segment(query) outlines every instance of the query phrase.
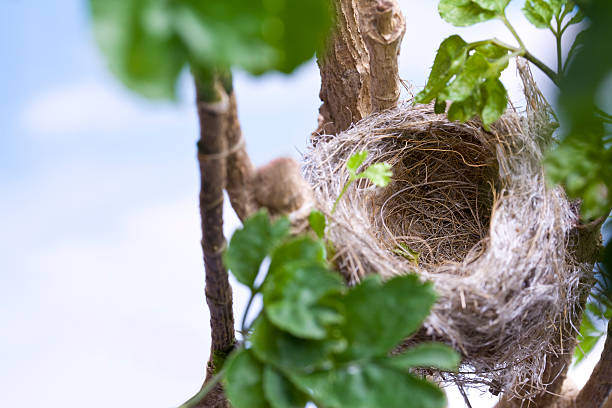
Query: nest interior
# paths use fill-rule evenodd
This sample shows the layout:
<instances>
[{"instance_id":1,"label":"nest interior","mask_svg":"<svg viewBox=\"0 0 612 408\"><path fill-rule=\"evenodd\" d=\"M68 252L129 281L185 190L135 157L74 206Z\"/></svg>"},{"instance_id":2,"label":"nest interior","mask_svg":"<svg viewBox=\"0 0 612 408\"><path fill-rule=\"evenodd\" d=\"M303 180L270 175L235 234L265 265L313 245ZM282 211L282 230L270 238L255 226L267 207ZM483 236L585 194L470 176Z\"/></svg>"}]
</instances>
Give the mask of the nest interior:
<instances>
[{"instance_id":1,"label":"nest interior","mask_svg":"<svg viewBox=\"0 0 612 408\"><path fill-rule=\"evenodd\" d=\"M426 129L425 134L403 132L401 137L396 139L392 149L397 155L386 159L393 162L393 184L372 197L372 208L379 209L379 213L370 213L371 221L386 246L391 249L410 249L418 254L420 265L434 265L450 261L460 262L471 251L481 248L479 244L486 237L492 208L498 167L494 152L471 133L461 128L455 129L450 128L445 132L437 132L433 129Z\"/></svg>"},{"instance_id":2,"label":"nest interior","mask_svg":"<svg viewBox=\"0 0 612 408\"><path fill-rule=\"evenodd\" d=\"M387 277L413 272L434 283L440 298L420 333L408 342L434 340L446 342L461 351L463 358L461 372L452 376L454 382L501 391L521 399L528 399L545 389L543 375L547 357L554 354L562 327L566 326L585 289L581 282L590 272L590 266L577 264L568 248L570 232L576 221L574 210L561 189L547 187L541 166L542 146L552 132L544 106L528 112L526 117L510 112L486 131L480 122L454 123L434 113L431 105L414 106L408 103L397 108L370 116L346 131L334 136L314 136L312 146L304 155L304 175L313 187L316 205L329 215L328 236L336 249L335 264L351 285L367 274L377 273ZM332 206L349 177L345 164L350 156L362 150L370 152L364 166L385 161L393 166L392 182L382 190L363 179L351 186L331 215ZM397 250L408 248L412 254L418 253L418 261Z\"/></svg>"}]
</instances>

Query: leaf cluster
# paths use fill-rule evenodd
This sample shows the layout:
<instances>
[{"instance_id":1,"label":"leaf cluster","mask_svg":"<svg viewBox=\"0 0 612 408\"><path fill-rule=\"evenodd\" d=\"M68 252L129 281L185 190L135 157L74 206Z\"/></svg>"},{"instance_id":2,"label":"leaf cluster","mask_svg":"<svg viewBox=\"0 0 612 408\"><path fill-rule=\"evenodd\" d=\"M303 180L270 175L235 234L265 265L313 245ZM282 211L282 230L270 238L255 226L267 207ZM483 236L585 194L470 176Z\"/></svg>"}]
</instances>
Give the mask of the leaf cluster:
<instances>
[{"instance_id":1,"label":"leaf cluster","mask_svg":"<svg viewBox=\"0 0 612 408\"><path fill-rule=\"evenodd\" d=\"M360 179L366 179L376 186L381 187L388 185L391 179L392 173L390 164L385 162L372 164L359 173L358 171L368 157L368 150L364 150L354 154L347 160L346 167L349 173L349 178L342 189L332 208L332 213L334 212L338 204L352 183Z\"/></svg>"},{"instance_id":2,"label":"leaf cluster","mask_svg":"<svg viewBox=\"0 0 612 408\"><path fill-rule=\"evenodd\" d=\"M292 0L226 0L222 1L182 0L89 0L95 37L108 62L111 71L129 88L147 97L154 98L172 98L175 94L175 85L182 69L188 64L200 75L204 77L214 69L226 70L236 66L256 75L272 70L288 73L313 56L314 52L323 46L332 22L331 10L327 0L296 1Z\"/></svg>"},{"instance_id":3,"label":"leaf cluster","mask_svg":"<svg viewBox=\"0 0 612 408\"><path fill-rule=\"evenodd\" d=\"M272 222L263 210L244 222L244 227L234 233L225 255L226 264L237 279L251 290L252 294L262 294L263 308L250 328L245 328L249 333L243 345L231 355L225 366L224 388L233 406L237 408L270 407L277 408L304 407L309 400L321 407L421 407L432 408L445 406L445 396L439 388L414 374L413 367L434 367L446 370L455 370L460 359L454 351L441 344L424 344L394 356L389 355L390 351L420 327L436 298L431 283L421 283L413 274L383 282L378 275L371 276L355 287L347 288L337 272L332 271L327 261L323 242L310 236L289 236L289 223L285 217ZM256 285L256 278L266 257L269 262L262 284Z\"/></svg>"}]
</instances>

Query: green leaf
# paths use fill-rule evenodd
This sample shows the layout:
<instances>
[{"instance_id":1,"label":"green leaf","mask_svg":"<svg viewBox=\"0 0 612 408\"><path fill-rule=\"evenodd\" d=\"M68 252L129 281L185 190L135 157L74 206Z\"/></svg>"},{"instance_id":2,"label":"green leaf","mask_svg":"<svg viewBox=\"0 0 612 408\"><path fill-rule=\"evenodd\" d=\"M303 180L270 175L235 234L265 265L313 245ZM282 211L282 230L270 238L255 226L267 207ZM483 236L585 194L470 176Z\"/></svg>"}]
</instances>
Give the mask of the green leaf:
<instances>
[{"instance_id":1,"label":"green leaf","mask_svg":"<svg viewBox=\"0 0 612 408\"><path fill-rule=\"evenodd\" d=\"M507 106L507 92L502 82L498 79L488 79L482 86L484 102L480 115L482 120L485 125L491 124L501 117L505 111Z\"/></svg>"},{"instance_id":2,"label":"green leaf","mask_svg":"<svg viewBox=\"0 0 612 408\"><path fill-rule=\"evenodd\" d=\"M582 22L584 20L585 16L579 9L577 12L570 20L567 24L568 26L571 25L578 24Z\"/></svg>"},{"instance_id":3,"label":"green leaf","mask_svg":"<svg viewBox=\"0 0 612 408\"><path fill-rule=\"evenodd\" d=\"M578 33L573 42L567 55L565 65L571 64L572 60L576 57L586 44L587 36L587 31L582 31Z\"/></svg>"},{"instance_id":4,"label":"green leaf","mask_svg":"<svg viewBox=\"0 0 612 408\"><path fill-rule=\"evenodd\" d=\"M407 372L375 362L361 360L340 367L336 370L306 374L290 374L294 383L305 392L310 394L315 403L319 403L327 408L371 408L375 407L394 408L442 408L446 406L446 399L444 393L434 385L422 379L417 378Z\"/></svg>"},{"instance_id":5,"label":"green leaf","mask_svg":"<svg viewBox=\"0 0 612 408\"><path fill-rule=\"evenodd\" d=\"M308 401L308 397L284 377L285 376L269 365L266 365L264 369L263 380L263 387L265 395L272 408L303 408Z\"/></svg>"},{"instance_id":6,"label":"green leaf","mask_svg":"<svg viewBox=\"0 0 612 408\"><path fill-rule=\"evenodd\" d=\"M332 363L330 357L331 353L341 352L346 347L346 343L340 340L329 339L323 340L309 340L296 337L275 327L264 314L261 314L254 323L250 340L252 344L252 349L257 358L264 362L285 370L296 371L306 371L321 367L330 368Z\"/></svg>"},{"instance_id":7,"label":"green leaf","mask_svg":"<svg viewBox=\"0 0 612 408\"><path fill-rule=\"evenodd\" d=\"M196 62L201 65L239 66L254 74L260 74L270 70L276 70L287 73L291 72L299 65L313 57L315 51L323 45L331 27L331 9L325 0L311 0L307 2L288 2L280 0L227 0L222 2L193 0L174 0L174 13L176 20L176 29Z\"/></svg>"},{"instance_id":8,"label":"green leaf","mask_svg":"<svg viewBox=\"0 0 612 408\"><path fill-rule=\"evenodd\" d=\"M326 225L326 217L322 212L317 210L313 210L310 214L308 220L309 218L309 224L313 231L314 231L318 238L322 239L324 237Z\"/></svg>"},{"instance_id":9,"label":"green leaf","mask_svg":"<svg viewBox=\"0 0 612 408\"><path fill-rule=\"evenodd\" d=\"M503 13L508 4L509 4L510 0L473 0L474 2L483 8L488 10L495 11L499 13Z\"/></svg>"},{"instance_id":10,"label":"green leaf","mask_svg":"<svg viewBox=\"0 0 612 408\"><path fill-rule=\"evenodd\" d=\"M365 150L362 151L354 154L347 160L346 166L349 171L350 175L355 175L356 173L359 168L367 158L369 153Z\"/></svg>"},{"instance_id":11,"label":"green leaf","mask_svg":"<svg viewBox=\"0 0 612 408\"><path fill-rule=\"evenodd\" d=\"M267 211L263 210L244 221L244 227L235 231L231 239L229 246L224 255L225 264L231 271L238 281L252 289L261 264L264 259L272 250L277 245L288 235L290 224L288 218L283 218L271 223Z\"/></svg>"},{"instance_id":12,"label":"green leaf","mask_svg":"<svg viewBox=\"0 0 612 408\"><path fill-rule=\"evenodd\" d=\"M174 98L176 81L187 60L186 51L173 31L171 16L166 2L155 0L90 0L91 14L95 39L106 58L110 70L130 89L148 98Z\"/></svg>"},{"instance_id":13,"label":"green leaf","mask_svg":"<svg viewBox=\"0 0 612 408\"><path fill-rule=\"evenodd\" d=\"M419 103L428 103L435 98L445 87L447 83L462 67L467 57L468 45L459 35L452 35L444 40L441 44L436 55L432 69L425 89L416 96L415 101Z\"/></svg>"},{"instance_id":14,"label":"green leaf","mask_svg":"<svg viewBox=\"0 0 612 408\"><path fill-rule=\"evenodd\" d=\"M298 236L287 241L275 248L272 252L269 273L271 275L275 274L277 270L284 268L284 266L295 261L306 262L323 266L327 264L325 253L325 248L322 242L313 239L307 236Z\"/></svg>"},{"instance_id":15,"label":"green leaf","mask_svg":"<svg viewBox=\"0 0 612 408\"><path fill-rule=\"evenodd\" d=\"M444 100L440 98L436 98L435 100L434 107L434 113L438 114L442 114L445 113L447 105L445 100Z\"/></svg>"},{"instance_id":16,"label":"green leaf","mask_svg":"<svg viewBox=\"0 0 612 408\"><path fill-rule=\"evenodd\" d=\"M339 275L328 270L319 263L314 263L302 261L297 261L283 265L267 277L263 288L264 311L273 324L295 336L308 339L324 339L327 335L327 327L332 324L339 324L342 320L342 314L329 302L323 304L322 299L328 295L339 294L344 290L344 284Z\"/></svg>"},{"instance_id":17,"label":"green leaf","mask_svg":"<svg viewBox=\"0 0 612 408\"><path fill-rule=\"evenodd\" d=\"M551 28L550 22L553 17L553 10L550 4L543 0L527 0L523 9L523 13L525 16L532 24L538 28Z\"/></svg>"},{"instance_id":18,"label":"green leaf","mask_svg":"<svg viewBox=\"0 0 612 408\"><path fill-rule=\"evenodd\" d=\"M414 367L429 368L436 368L449 371L456 371L461 360L461 358L459 354L451 348L443 344L437 343L430 343L418 345L400 354L389 357L386 363L398 369L407 370Z\"/></svg>"},{"instance_id":19,"label":"green leaf","mask_svg":"<svg viewBox=\"0 0 612 408\"><path fill-rule=\"evenodd\" d=\"M465 122L471 119L478 114L482 106L480 99L479 93L477 93L476 96L473 95L463 100L453 102L449 108L447 114L449 121L458 121ZM480 88L477 89L480 91Z\"/></svg>"},{"instance_id":20,"label":"green leaf","mask_svg":"<svg viewBox=\"0 0 612 408\"><path fill-rule=\"evenodd\" d=\"M483 55L479 53L475 53L468 58L462 71L457 76L455 80L451 82L447 89L448 95L448 99L455 101L460 101L470 97L473 93L474 89L479 87L482 82L491 77L489 70L491 65Z\"/></svg>"},{"instance_id":21,"label":"green leaf","mask_svg":"<svg viewBox=\"0 0 612 408\"><path fill-rule=\"evenodd\" d=\"M386 163L377 163L370 166L365 170L361 173L360 173L355 177L360 178L366 178L374 184L379 187L383 187L389 184L392 174L391 168L390 164Z\"/></svg>"},{"instance_id":22,"label":"green leaf","mask_svg":"<svg viewBox=\"0 0 612 408\"><path fill-rule=\"evenodd\" d=\"M509 0L499 1L493 1L482 0L478 1L468 0L440 0L438 7L439 15L446 21L456 26L467 26L492 19L500 16L503 9L499 11L498 6L504 3L508 3ZM492 8L482 7L483 4Z\"/></svg>"},{"instance_id":23,"label":"green leaf","mask_svg":"<svg viewBox=\"0 0 612 408\"><path fill-rule=\"evenodd\" d=\"M349 349L342 358L365 358L375 356L384 356L395 346L419 328L427 315L436 298L432 285L428 283L421 283L416 275L408 275L394 278L382 284L380 277L375 275L367 278L349 292L345 297L346 320L341 329L349 344Z\"/></svg>"},{"instance_id":24,"label":"green leaf","mask_svg":"<svg viewBox=\"0 0 612 408\"><path fill-rule=\"evenodd\" d=\"M263 387L263 366L252 354L249 350L241 349L232 354L227 362L227 371L224 378L224 388L227 396L234 408L266 408L270 407L265 397Z\"/></svg>"},{"instance_id":25,"label":"green leaf","mask_svg":"<svg viewBox=\"0 0 612 408\"><path fill-rule=\"evenodd\" d=\"M395 249L392 251L396 254L399 255L412 262L413 262L418 265L420 253L419 252L414 250L404 243L399 243Z\"/></svg>"}]
</instances>

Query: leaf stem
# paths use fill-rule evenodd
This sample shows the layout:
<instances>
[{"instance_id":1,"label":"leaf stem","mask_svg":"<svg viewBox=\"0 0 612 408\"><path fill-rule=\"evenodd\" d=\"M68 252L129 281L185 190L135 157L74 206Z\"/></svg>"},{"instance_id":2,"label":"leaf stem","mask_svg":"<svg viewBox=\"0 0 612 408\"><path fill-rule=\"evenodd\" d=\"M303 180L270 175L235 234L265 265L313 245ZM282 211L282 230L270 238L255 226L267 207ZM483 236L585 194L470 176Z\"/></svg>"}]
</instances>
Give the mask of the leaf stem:
<instances>
[{"instance_id":1,"label":"leaf stem","mask_svg":"<svg viewBox=\"0 0 612 408\"><path fill-rule=\"evenodd\" d=\"M524 50L526 50L525 44L523 42L514 28L510 23L505 14L505 13L500 17L505 26L507 27L519 44L520 48Z\"/></svg>"},{"instance_id":2,"label":"leaf stem","mask_svg":"<svg viewBox=\"0 0 612 408\"><path fill-rule=\"evenodd\" d=\"M540 60L536 58L536 57L526 50L524 50L523 57L535 65L550 78L557 87L561 86L560 85L559 75L556 74L553 70Z\"/></svg>"},{"instance_id":3,"label":"leaf stem","mask_svg":"<svg viewBox=\"0 0 612 408\"><path fill-rule=\"evenodd\" d=\"M204 384L200 391L180 406L178 408L195 408L206 396L222 379L226 371L226 367L224 367L208 381Z\"/></svg>"},{"instance_id":4,"label":"leaf stem","mask_svg":"<svg viewBox=\"0 0 612 408\"><path fill-rule=\"evenodd\" d=\"M246 320L254 299L256 295L258 292L258 290L253 290L251 293L244 312L242 317L241 326L241 332L244 339L247 335L248 331L251 328L246 326Z\"/></svg>"},{"instance_id":5,"label":"leaf stem","mask_svg":"<svg viewBox=\"0 0 612 408\"><path fill-rule=\"evenodd\" d=\"M331 214L335 214L334 213L339 202L348 189L350 185L354 182L356 178L353 176L351 176L348 181L344 186L340 194L334 203L333 207L332 208Z\"/></svg>"},{"instance_id":6,"label":"leaf stem","mask_svg":"<svg viewBox=\"0 0 612 408\"><path fill-rule=\"evenodd\" d=\"M559 31L557 31L556 38L557 61L557 76L559 77L561 76L563 72L562 51L562 33ZM558 25L558 28L560 28L560 25Z\"/></svg>"}]
</instances>

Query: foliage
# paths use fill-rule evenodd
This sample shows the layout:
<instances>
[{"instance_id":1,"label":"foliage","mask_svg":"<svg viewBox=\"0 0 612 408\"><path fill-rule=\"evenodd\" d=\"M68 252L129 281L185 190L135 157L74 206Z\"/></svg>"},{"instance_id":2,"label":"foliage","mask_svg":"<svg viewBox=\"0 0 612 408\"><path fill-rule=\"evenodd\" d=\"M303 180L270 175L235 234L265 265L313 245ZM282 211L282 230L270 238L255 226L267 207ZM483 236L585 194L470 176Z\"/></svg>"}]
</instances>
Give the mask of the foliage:
<instances>
[{"instance_id":1,"label":"foliage","mask_svg":"<svg viewBox=\"0 0 612 408\"><path fill-rule=\"evenodd\" d=\"M467 26L493 19L500 19L514 36L519 46L508 45L496 39L468 43L456 34L444 39L439 48L426 87L415 98L416 102L429 104L433 99L436 113L446 112L447 101L451 101L447 114L450 120L467 121L478 115L486 127L502 115L507 105L507 92L499 77L511 58L521 56L533 63L561 88L560 104L564 119L569 122L562 132L560 144L547 155L545 162L548 178L555 183L562 183L571 197L582 198L582 214L588 219L607 214L612 206L612 142L609 125L612 117L596 107L597 93L606 77L612 73L612 60L607 39L612 38L612 3L604 0L581 1L578 9L572 0L527 0L522 10L528 21L538 28L550 30L556 39L557 51L557 70L548 67L527 50L523 42L504 13L511 0L439 0L439 11L442 18L455 26ZM590 27L578 35L563 62L562 38L568 28L583 21L586 15L589 19Z\"/></svg>"},{"instance_id":2,"label":"foliage","mask_svg":"<svg viewBox=\"0 0 612 408\"><path fill-rule=\"evenodd\" d=\"M392 175L391 166L387 163L377 163L369 166L358 174L357 171L367 158L369 153L365 150L352 155L347 161L346 166L349 173L349 178L343 187L341 192L335 202L332 209L332 213L335 212L337 205L348 189L353 182L360 179L367 179L375 185L379 187L384 187L389 183Z\"/></svg>"},{"instance_id":3,"label":"foliage","mask_svg":"<svg viewBox=\"0 0 612 408\"><path fill-rule=\"evenodd\" d=\"M326 260L323 241L306 236L289 236L285 217L272 222L265 211L261 211L245 222L243 228L235 232L225 255L226 262L238 279L249 287L252 296L261 293L263 297L263 308L250 327L244 327L245 341L230 357L223 369L226 391L233 407L304 407L309 400L321 407L445 407L445 395L437 387L412 373L415 367L434 367L446 370L455 370L460 358L454 351L441 344L424 344L397 355L390 356L391 350L419 328L436 299L431 283L421 283L415 275L402 276L383 282L378 275L370 276L356 287L347 288L337 273L331 270ZM258 287L253 283L265 258L270 258L270 263L262 283ZM356 160L350 164L355 171L361 163ZM247 243L254 243L245 257ZM248 258L247 262L236 262L240 257Z\"/></svg>"},{"instance_id":4,"label":"foliage","mask_svg":"<svg viewBox=\"0 0 612 408\"><path fill-rule=\"evenodd\" d=\"M183 69L188 63L202 80L208 80L212 72L217 69L226 70L230 67L238 67L254 74L261 74L271 70L288 73L313 56L314 52L323 46L331 25L331 11L327 0L294 1L290 0L235 0L213 1L189 0L89 0L96 40L107 59L111 71L129 88L147 97L154 98L174 98L177 79Z\"/></svg>"}]
</instances>

